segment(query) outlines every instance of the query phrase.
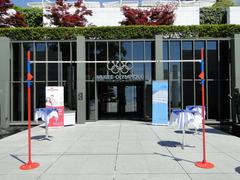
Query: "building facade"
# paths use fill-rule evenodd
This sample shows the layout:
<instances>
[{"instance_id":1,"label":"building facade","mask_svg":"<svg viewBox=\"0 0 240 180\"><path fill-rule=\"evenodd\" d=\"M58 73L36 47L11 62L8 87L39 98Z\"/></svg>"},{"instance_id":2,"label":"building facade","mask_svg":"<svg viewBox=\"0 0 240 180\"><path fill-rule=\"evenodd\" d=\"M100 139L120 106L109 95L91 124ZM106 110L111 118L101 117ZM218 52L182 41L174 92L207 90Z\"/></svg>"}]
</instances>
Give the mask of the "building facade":
<instances>
[{"instance_id":1,"label":"building facade","mask_svg":"<svg viewBox=\"0 0 240 180\"><path fill-rule=\"evenodd\" d=\"M205 55L206 93L206 111L207 120L214 120L222 122L231 122L235 120L234 113L234 109L230 97L234 87L240 87L240 74L237 70L240 65L239 52L240 44L239 37L237 34L235 39L226 38L214 39L164 39L160 36L156 36L155 39L142 39L126 40L122 39L114 40L92 40L79 37L75 40L53 41L12 41L7 38L0 38L0 50L1 54L0 69L1 74L0 78L0 102L1 126L18 125L27 123L27 96L26 65L27 51L31 50L31 56L33 61L69 61L69 63L32 63L32 73L34 77L32 85L32 119L35 108L45 107L45 86L64 86L64 101L65 111L76 111L76 123L84 123L88 121L95 121L103 119L116 119L151 120L152 108L152 80L167 80L169 85L169 97L168 102L169 114L173 108L184 108L188 105L201 105L201 88L199 76L200 72L200 64L196 62L155 63L154 60L181 60L200 59L200 49L204 48ZM90 63L94 61L99 61L103 63ZM75 63L75 61L83 61L83 63Z\"/></svg>"}]
</instances>

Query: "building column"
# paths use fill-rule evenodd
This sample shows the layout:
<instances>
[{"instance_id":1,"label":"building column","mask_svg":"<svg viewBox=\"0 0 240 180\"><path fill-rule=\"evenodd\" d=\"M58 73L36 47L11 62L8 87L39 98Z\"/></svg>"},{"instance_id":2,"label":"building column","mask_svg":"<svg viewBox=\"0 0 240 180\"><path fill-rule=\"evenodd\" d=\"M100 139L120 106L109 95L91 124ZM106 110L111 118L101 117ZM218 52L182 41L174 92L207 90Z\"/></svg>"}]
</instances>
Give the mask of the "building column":
<instances>
[{"instance_id":1,"label":"building column","mask_svg":"<svg viewBox=\"0 0 240 180\"><path fill-rule=\"evenodd\" d=\"M155 59L158 60L162 60L163 58L163 40L161 35L156 35L155 38ZM164 80L164 74L163 63L156 63L155 66L155 80Z\"/></svg>"},{"instance_id":2,"label":"building column","mask_svg":"<svg viewBox=\"0 0 240 180\"><path fill-rule=\"evenodd\" d=\"M85 63L77 63L77 123L80 124L85 123L86 119L86 79L86 68ZM85 48L85 37L81 36L80 36L78 37L77 38L77 61L86 61Z\"/></svg>"},{"instance_id":3,"label":"building column","mask_svg":"<svg viewBox=\"0 0 240 180\"><path fill-rule=\"evenodd\" d=\"M10 116L10 73L10 39L5 37L0 37L0 81L0 127L1 127L5 128L9 126Z\"/></svg>"}]
</instances>

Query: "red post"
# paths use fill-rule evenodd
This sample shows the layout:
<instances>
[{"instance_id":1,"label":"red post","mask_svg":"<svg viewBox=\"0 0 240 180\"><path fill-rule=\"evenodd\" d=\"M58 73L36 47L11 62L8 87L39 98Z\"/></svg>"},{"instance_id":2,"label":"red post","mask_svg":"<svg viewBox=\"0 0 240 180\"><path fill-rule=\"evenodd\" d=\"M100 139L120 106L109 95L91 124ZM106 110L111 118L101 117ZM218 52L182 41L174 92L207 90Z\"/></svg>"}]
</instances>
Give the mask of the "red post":
<instances>
[{"instance_id":1,"label":"red post","mask_svg":"<svg viewBox=\"0 0 240 180\"><path fill-rule=\"evenodd\" d=\"M204 49L201 49L201 60L202 58L201 65L201 74L199 76L202 80L201 85L202 83L202 130L203 146L203 160L199 162L197 162L194 164L198 167L208 169L215 167L213 166L215 165L209 162L207 162L206 157L206 137L205 132L206 134L205 127L205 91L204 84L205 80L204 77L205 79L204 72Z\"/></svg>"},{"instance_id":2,"label":"red post","mask_svg":"<svg viewBox=\"0 0 240 180\"><path fill-rule=\"evenodd\" d=\"M21 166L20 167L21 170L28 170L36 168L41 164L37 163L33 163L31 160L31 85L32 75L30 73L30 63L31 55L29 50L27 53L27 73L28 91L28 122L28 163L25 164Z\"/></svg>"}]
</instances>

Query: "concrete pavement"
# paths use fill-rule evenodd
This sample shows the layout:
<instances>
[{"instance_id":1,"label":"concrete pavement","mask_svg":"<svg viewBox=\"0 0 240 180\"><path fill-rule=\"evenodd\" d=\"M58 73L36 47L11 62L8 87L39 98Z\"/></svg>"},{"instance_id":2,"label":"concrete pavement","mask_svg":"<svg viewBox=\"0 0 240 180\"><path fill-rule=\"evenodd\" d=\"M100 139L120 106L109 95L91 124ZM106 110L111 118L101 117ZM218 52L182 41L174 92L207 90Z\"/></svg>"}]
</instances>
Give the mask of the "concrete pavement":
<instances>
[{"instance_id":1,"label":"concrete pavement","mask_svg":"<svg viewBox=\"0 0 240 180\"><path fill-rule=\"evenodd\" d=\"M40 127L32 128L32 161L40 163L40 167L36 169L27 171L19 170L20 165L27 161L27 130L0 140L0 179L3 180L37 179L42 180L68 179L95 180L157 180L161 179L178 180L216 180L240 180L240 138L226 134L207 126L207 160L215 164L215 168L211 169L202 169L195 166L194 162L202 160L202 134L195 135L189 131L185 136L185 148L181 149L181 144L182 136L181 132L176 130L176 127L158 126L153 126L147 123L137 121L117 120L111 121L107 121L89 122L84 124L59 128L49 129L50 140L43 140L45 130Z\"/></svg>"}]
</instances>

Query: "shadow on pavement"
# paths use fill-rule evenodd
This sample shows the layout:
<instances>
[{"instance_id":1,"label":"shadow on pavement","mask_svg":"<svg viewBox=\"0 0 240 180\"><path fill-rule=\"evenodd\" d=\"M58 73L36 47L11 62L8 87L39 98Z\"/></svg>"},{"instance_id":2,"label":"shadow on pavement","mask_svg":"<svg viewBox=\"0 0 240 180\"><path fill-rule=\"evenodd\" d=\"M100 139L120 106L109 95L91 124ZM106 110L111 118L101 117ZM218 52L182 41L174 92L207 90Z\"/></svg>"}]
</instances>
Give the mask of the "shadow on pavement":
<instances>
[{"instance_id":1,"label":"shadow on pavement","mask_svg":"<svg viewBox=\"0 0 240 180\"><path fill-rule=\"evenodd\" d=\"M240 175L240 166L236 168L235 167L235 171L239 173Z\"/></svg>"},{"instance_id":2,"label":"shadow on pavement","mask_svg":"<svg viewBox=\"0 0 240 180\"><path fill-rule=\"evenodd\" d=\"M159 153L155 153L153 154L160 155L166 157L168 157L178 162L182 161L190 163L195 163L195 162L185 159L178 158L173 156L168 155Z\"/></svg>"},{"instance_id":3,"label":"shadow on pavement","mask_svg":"<svg viewBox=\"0 0 240 180\"><path fill-rule=\"evenodd\" d=\"M53 136L50 136L46 137L46 135L40 135L36 136L32 136L31 138L32 140L36 140L40 141L44 140L53 141L49 138L53 138Z\"/></svg>"},{"instance_id":4,"label":"shadow on pavement","mask_svg":"<svg viewBox=\"0 0 240 180\"><path fill-rule=\"evenodd\" d=\"M10 156L24 164L25 164L27 163L16 156L17 155L10 154Z\"/></svg>"},{"instance_id":5,"label":"shadow on pavement","mask_svg":"<svg viewBox=\"0 0 240 180\"><path fill-rule=\"evenodd\" d=\"M185 134L194 134L194 132L190 130L185 130ZM178 130L174 131L174 132L178 134L182 134L182 130Z\"/></svg>"},{"instance_id":6,"label":"shadow on pavement","mask_svg":"<svg viewBox=\"0 0 240 180\"><path fill-rule=\"evenodd\" d=\"M173 148L178 147L183 147L182 143L175 141L159 141L158 144L165 147L169 147ZM195 146L188 145L184 145L184 147L195 148Z\"/></svg>"},{"instance_id":7,"label":"shadow on pavement","mask_svg":"<svg viewBox=\"0 0 240 180\"><path fill-rule=\"evenodd\" d=\"M176 147L181 146L183 145L179 142L175 141L159 141L158 144L165 147Z\"/></svg>"}]
</instances>

